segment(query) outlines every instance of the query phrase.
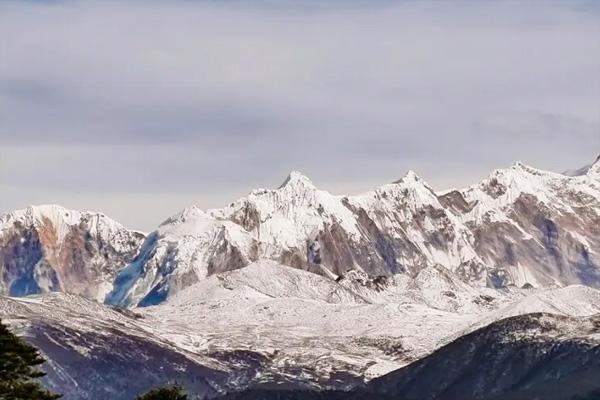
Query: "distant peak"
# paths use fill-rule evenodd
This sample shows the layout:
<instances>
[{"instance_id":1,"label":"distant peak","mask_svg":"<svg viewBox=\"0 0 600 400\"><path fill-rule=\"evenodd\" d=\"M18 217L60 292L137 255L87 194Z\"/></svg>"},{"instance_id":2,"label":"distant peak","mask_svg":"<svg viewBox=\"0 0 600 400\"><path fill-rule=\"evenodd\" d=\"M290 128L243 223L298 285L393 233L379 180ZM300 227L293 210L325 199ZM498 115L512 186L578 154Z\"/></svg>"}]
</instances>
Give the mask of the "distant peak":
<instances>
[{"instance_id":1,"label":"distant peak","mask_svg":"<svg viewBox=\"0 0 600 400\"><path fill-rule=\"evenodd\" d=\"M536 171L537 169L520 161L517 161L512 167L512 169L523 170L528 172L532 171Z\"/></svg>"},{"instance_id":2,"label":"distant peak","mask_svg":"<svg viewBox=\"0 0 600 400\"><path fill-rule=\"evenodd\" d=\"M583 176L593 174L600 174L600 154L594 162L583 167L575 170L566 171L562 174L569 176L575 177L579 176Z\"/></svg>"},{"instance_id":3,"label":"distant peak","mask_svg":"<svg viewBox=\"0 0 600 400\"><path fill-rule=\"evenodd\" d=\"M196 205L191 206L184 209L178 214L176 214L176 216L183 219L199 217L200 216L204 216L205 212L200 208Z\"/></svg>"},{"instance_id":4,"label":"distant peak","mask_svg":"<svg viewBox=\"0 0 600 400\"><path fill-rule=\"evenodd\" d=\"M29 205L26 210L36 210L49 212L52 211L57 211L57 210L61 211L65 211L67 210L63 207L56 204L41 204L37 205Z\"/></svg>"},{"instance_id":5,"label":"distant peak","mask_svg":"<svg viewBox=\"0 0 600 400\"><path fill-rule=\"evenodd\" d=\"M524 173L528 174L539 175L546 173L546 172L539 169L526 164L520 161L518 161L508 169L500 170L495 170L495 175L502 174L506 174L512 172Z\"/></svg>"},{"instance_id":6,"label":"distant peak","mask_svg":"<svg viewBox=\"0 0 600 400\"><path fill-rule=\"evenodd\" d=\"M416 182L423 183L423 179L419 176L413 170L409 170L402 178L397 180L393 182L394 184Z\"/></svg>"},{"instance_id":7,"label":"distant peak","mask_svg":"<svg viewBox=\"0 0 600 400\"><path fill-rule=\"evenodd\" d=\"M192 206L185 208L178 213L170 217L166 220L161 223L160 226L175 224L179 224L187 221L200 218L207 217L206 213L196 205L192 205Z\"/></svg>"},{"instance_id":8,"label":"distant peak","mask_svg":"<svg viewBox=\"0 0 600 400\"><path fill-rule=\"evenodd\" d=\"M69 210L61 206L54 204L42 204L40 205L30 205L24 210L16 211L16 213L22 213L38 218L47 218L54 219L58 217L67 217L81 214L81 211Z\"/></svg>"},{"instance_id":9,"label":"distant peak","mask_svg":"<svg viewBox=\"0 0 600 400\"><path fill-rule=\"evenodd\" d=\"M590 165L588 172L587 170L588 175L590 173L600 173L600 154L595 160L591 166Z\"/></svg>"},{"instance_id":10,"label":"distant peak","mask_svg":"<svg viewBox=\"0 0 600 400\"><path fill-rule=\"evenodd\" d=\"M295 171L291 171L285 180L280 186L279 189L292 186L292 187L299 186L314 188L315 187L311 180L305 175L298 171L294 170Z\"/></svg>"}]
</instances>

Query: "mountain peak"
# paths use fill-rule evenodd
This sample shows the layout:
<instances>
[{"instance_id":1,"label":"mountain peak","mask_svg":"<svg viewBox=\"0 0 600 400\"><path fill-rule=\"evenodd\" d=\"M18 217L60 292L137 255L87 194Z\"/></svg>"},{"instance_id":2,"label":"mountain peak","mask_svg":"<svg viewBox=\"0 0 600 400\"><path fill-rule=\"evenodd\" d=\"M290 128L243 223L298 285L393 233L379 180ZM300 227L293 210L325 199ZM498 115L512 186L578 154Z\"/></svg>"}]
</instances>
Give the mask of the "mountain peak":
<instances>
[{"instance_id":1,"label":"mountain peak","mask_svg":"<svg viewBox=\"0 0 600 400\"><path fill-rule=\"evenodd\" d=\"M600 154L594 162L583 167L575 170L570 170L563 173L565 175L575 177L579 176L583 176L593 174L600 174Z\"/></svg>"},{"instance_id":2,"label":"mountain peak","mask_svg":"<svg viewBox=\"0 0 600 400\"><path fill-rule=\"evenodd\" d=\"M424 183L423 179L414 171L413 170L409 170L403 177L393 182L394 184L405 183Z\"/></svg>"},{"instance_id":3,"label":"mountain peak","mask_svg":"<svg viewBox=\"0 0 600 400\"><path fill-rule=\"evenodd\" d=\"M600 155L599 155L592 164L587 172L588 174L592 172L593 173L600 173Z\"/></svg>"},{"instance_id":4,"label":"mountain peak","mask_svg":"<svg viewBox=\"0 0 600 400\"><path fill-rule=\"evenodd\" d=\"M40 205L30 205L24 209L14 211L3 215L1 218L4 222L14 219L23 219L29 221L29 223L33 223L33 221L40 221L47 219L55 223L59 220L68 221L74 223L78 221L81 218L82 212L73 210L69 210L61 206L54 204L44 204Z\"/></svg>"},{"instance_id":5,"label":"mountain peak","mask_svg":"<svg viewBox=\"0 0 600 400\"><path fill-rule=\"evenodd\" d=\"M519 161L514 164L508 168L494 170L490 176L490 178L496 178L503 177L504 179L509 178L515 178L519 176L540 175L547 173L547 172L531 166Z\"/></svg>"},{"instance_id":6,"label":"mountain peak","mask_svg":"<svg viewBox=\"0 0 600 400\"><path fill-rule=\"evenodd\" d=\"M511 168L512 170L516 170L528 172L530 173L534 172L538 172L540 171L536 168L526 164L520 161L517 161Z\"/></svg>"},{"instance_id":7,"label":"mountain peak","mask_svg":"<svg viewBox=\"0 0 600 400\"><path fill-rule=\"evenodd\" d=\"M307 176L296 170L292 170L288 175L284 182L280 185L279 189L287 187L300 187L315 188L315 187L311 180Z\"/></svg>"}]
</instances>

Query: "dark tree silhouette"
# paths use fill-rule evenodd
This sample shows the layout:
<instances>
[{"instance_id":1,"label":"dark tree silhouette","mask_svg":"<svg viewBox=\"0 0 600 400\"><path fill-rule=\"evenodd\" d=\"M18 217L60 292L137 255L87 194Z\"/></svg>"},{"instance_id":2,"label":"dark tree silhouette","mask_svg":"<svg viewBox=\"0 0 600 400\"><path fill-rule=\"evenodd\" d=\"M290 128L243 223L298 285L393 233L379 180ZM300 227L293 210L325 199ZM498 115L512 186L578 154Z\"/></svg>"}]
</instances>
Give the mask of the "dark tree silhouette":
<instances>
[{"instance_id":1,"label":"dark tree silhouette","mask_svg":"<svg viewBox=\"0 0 600 400\"><path fill-rule=\"evenodd\" d=\"M0 321L0 400L54 400L60 398L61 395L54 394L44 389L35 379L42 377L46 374L36 368L45 362L36 348L24 342L10 331L7 326Z\"/></svg>"},{"instance_id":2,"label":"dark tree silhouette","mask_svg":"<svg viewBox=\"0 0 600 400\"><path fill-rule=\"evenodd\" d=\"M177 385L173 386L153 389L143 395L137 397L136 400L187 400L188 397L180 386Z\"/></svg>"}]
</instances>

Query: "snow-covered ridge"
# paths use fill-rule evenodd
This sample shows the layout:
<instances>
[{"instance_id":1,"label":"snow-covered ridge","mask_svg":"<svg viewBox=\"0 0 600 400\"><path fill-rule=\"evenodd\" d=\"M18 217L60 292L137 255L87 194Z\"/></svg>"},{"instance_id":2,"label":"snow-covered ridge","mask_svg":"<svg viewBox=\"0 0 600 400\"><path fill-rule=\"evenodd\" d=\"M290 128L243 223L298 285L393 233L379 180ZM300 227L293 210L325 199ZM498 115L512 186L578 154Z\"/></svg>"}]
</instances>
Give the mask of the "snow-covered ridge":
<instances>
[{"instance_id":1,"label":"snow-covered ridge","mask_svg":"<svg viewBox=\"0 0 600 400\"><path fill-rule=\"evenodd\" d=\"M218 273L179 291L161 305L132 310L114 309L73 295L53 293L19 299L0 297L0 318L14 326L36 326L41 320L55 329L47 333L67 351L84 358L94 351L95 341L85 341L86 335L98 335L108 338L115 334L143 339L184 355L194 362L220 370L232 376L245 375L246 379L232 380L239 387L284 378L319 389L344 387L377 377L426 356L441 346L480 327L509 316L541 312L551 312L569 316L586 316L600 311L600 291L581 285L555 289L495 289L471 287L441 268L427 268L413 278L401 273L386 280L372 279L360 273L349 274L337 282L319 275L264 260L237 270ZM257 365L249 364L237 365L239 359L227 355L249 350L269 361ZM338 378L340 371L349 374L345 383ZM61 331L78 333L69 335L65 344ZM115 351L129 351L116 345Z\"/></svg>"},{"instance_id":2,"label":"snow-covered ridge","mask_svg":"<svg viewBox=\"0 0 600 400\"><path fill-rule=\"evenodd\" d=\"M241 268L259 259L267 259L335 279L355 271L374 277L405 273L414 277L424 268L441 266L469 284L495 287L532 285L538 287L580 284L600 287L598 250L600 241L594 227L600 223L600 163L596 162L582 175L573 177L541 170L519 163L509 168L495 171L481 182L465 189L438 194L412 170L401 179L369 192L353 196L337 196L317 188L311 180L297 171L291 172L280 187L273 189L257 189L226 207L204 211L194 206L183 211L163 223L156 232L156 244L141 267L143 272L122 304L148 304L144 299L153 291L161 291L161 301L180 290L215 273ZM318 242L319 255L315 258L310 249Z\"/></svg>"},{"instance_id":3,"label":"snow-covered ridge","mask_svg":"<svg viewBox=\"0 0 600 400\"><path fill-rule=\"evenodd\" d=\"M469 285L494 287L521 286L547 287L579 284L600 287L600 237L595 229L600 223L600 161L595 161L583 175L571 176L544 171L519 163L509 168L495 171L479 183L465 189L437 193L412 170L399 180L363 194L351 196L333 195L316 187L309 178L296 171L291 172L280 187L273 189L258 189L222 208L203 211L194 205L168 219L144 239L139 233L130 231L101 214L71 211L55 206L33 207L0 217L0 230L7 239L20 234L19 240L28 243L28 236L19 228L33 233L32 242L42 241L39 253L49 257L35 256L13 276L11 286L24 274L30 277L13 294L66 289L57 283L53 274L62 269L77 270L100 269L94 284L101 288L93 297L120 305L149 305L161 302L183 289L218 273L242 268L260 259L266 259L338 280L349 274L358 273L374 278L405 274L415 278L422 270L441 267ZM100 263L108 247L112 256ZM85 258L76 256L83 244ZM4 269L11 262L20 258L5 259ZM80 286L73 275L73 286ZM28 282L37 281L32 289Z\"/></svg>"},{"instance_id":4,"label":"snow-covered ridge","mask_svg":"<svg viewBox=\"0 0 600 400\"><path fill-rule=\"evenodd\" d=\"M60 206L52 204L45 205L30 206L25 209L17 210L0 216L0 231L11 228L14 223L19 223L25 226L32 226L39 227L47 224L55 228L59 242L68 234L70 227L85 224L89 230L101 236L108 236L112 233L126 229L122 225L106 216L105 214L97 212L85 212L66 209Z\"/></svg>"}]
</instances>

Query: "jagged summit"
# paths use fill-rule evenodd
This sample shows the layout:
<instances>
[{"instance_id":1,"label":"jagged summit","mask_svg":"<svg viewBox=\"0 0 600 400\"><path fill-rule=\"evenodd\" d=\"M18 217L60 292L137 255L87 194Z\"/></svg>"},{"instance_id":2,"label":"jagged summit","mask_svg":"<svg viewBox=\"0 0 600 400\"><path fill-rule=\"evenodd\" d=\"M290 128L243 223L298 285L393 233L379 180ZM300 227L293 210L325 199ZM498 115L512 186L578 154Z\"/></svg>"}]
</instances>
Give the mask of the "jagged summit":
<instances>
[{"instance_id":1,"label":"jagged summit","mask_svg":"<svg viewBox=\"0 0 600 400\"><path fill-rule=\"evenodd\" d=\"M171 224L182 223L191 218L196 218L204 216L205 212L196 205L191 206L184 209L178 213L170 217L161 224L161 226L169 225Z\"/></svg>"},{"instance_id":2,"label":"jagged summit","mask_svg":"<svg viewBox=\"0 0 600 400\"><path fill-rule=\"evenodd\" d=\"M422 183L424 182L422 178L414 171L413 170L409 170L403 177L393 182L393 184L405 183L412 182L418 182Z\"/></svg>"},{"instance_id":3,"label":"jagged summit","mask_svg":"<svg viewBox=\"0 0 600 400\"><path fill-rule=\"evenodd\" d=\"M519 161L507 168L498 169L494 170L491 174L476 185L470 187L466 191L472 192L473 190L482 189L487 192L492 187L494 187L493 191L494 191L501 186L515 188L520 193L521 189L528 188L532 183L544 178L545 177L551 177L555 175L554 173L536 168Z\"/></svg>"},{"instance_id":4,"label":"jagged summit","mask_svg":"<svg viewBox=\"0 0 600 400\"><path fill-rule=\"evenodd\" d=\"M288 175L284 181L279 187L280 190L286 187L295 187L300 186L312 188L315 188L315 186L311 180L305 175L299 171L293 169Z\"/></svg>"},{"instance_id":5,"label":"jagged summit","mask_svg":"<svg viewBox=\"0 0 600 400\"><path fill-rule=\"evenodd\" d=\"M390 184L385 185L376 190L376 192L389 192L396 193L396 196L405 197L410 196L414 200L419 197L420 199L417 203L425 202L426 203L436 202L436 195L432 188L413 170L409 170L403 177Z\"/></svg>"},{"instance_id":6,"label":"jagged summit","mask_svg":"<svg viewBox=\"0 0 600 400\"><path fill-rule=\"evenodd\" d=\"M531 170L535 170L537 169L533 167L528 165L521 161L517 161L512 167L511 165L511 169L516 170L522 170L527 171Z\"/></svg>"},{"instance_id":7,"label":"jagged summit","mask_svg":"<svg viewBox=\"0 0 600 400\"><path fill-rule=\"evenodd\" d=\"M498 169L493 172L493 175L501 175L522 174L539 175L552 173L551 172L543 170L537 168L527 164L521 161L517 161L517 162L508 168Z\"/></svg>"}]
</instances>

